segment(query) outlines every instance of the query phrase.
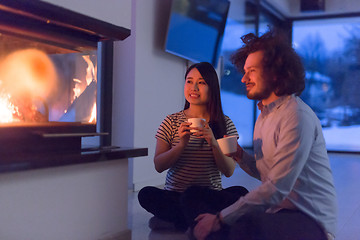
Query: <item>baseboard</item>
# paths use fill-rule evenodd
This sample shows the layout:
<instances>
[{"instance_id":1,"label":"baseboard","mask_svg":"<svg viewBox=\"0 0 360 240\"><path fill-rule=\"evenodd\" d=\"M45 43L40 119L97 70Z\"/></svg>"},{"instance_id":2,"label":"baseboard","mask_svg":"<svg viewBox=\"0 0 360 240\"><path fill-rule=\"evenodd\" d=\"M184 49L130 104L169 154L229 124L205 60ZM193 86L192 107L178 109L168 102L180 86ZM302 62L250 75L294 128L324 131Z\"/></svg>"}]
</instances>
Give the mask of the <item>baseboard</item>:
<instances>
[{"instance_id":1,"label":"baseboard","mask_svg":"<svg viewBox=\"0 0 360 240\"><path fill-rule=\"evenodd\" d=\"M99 240L131 240L132 238L132 233L130 229L127 229L121 232L116 234L112 234L108 236L100 238Z\"/></svg>"}]
</instances>

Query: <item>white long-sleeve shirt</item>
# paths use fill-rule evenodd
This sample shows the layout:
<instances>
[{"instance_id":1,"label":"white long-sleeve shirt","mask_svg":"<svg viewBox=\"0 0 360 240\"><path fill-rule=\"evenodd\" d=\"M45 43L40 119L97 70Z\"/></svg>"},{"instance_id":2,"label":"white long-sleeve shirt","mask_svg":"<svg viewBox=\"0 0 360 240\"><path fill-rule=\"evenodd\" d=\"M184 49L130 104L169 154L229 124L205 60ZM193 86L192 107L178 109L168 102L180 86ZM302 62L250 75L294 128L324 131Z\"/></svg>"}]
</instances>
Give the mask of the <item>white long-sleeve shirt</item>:
<instances>
[{"instance_id":1,"label":"white long-sleeve shirt","mask_svg":"<svg viewBox=\"0 0 360 240\"><path fill-rule=\"evenodd\" d=\"M255 124L254 137L254 157L244 152L240 165L249 174L260 179L262 184L230 206L221 211L225 223L230 224L234 223L239 217L248 212L256 210L262 210L270 213L274 213L282 209L297 209L312 217L323 227L325 232L335 236L337 219L337 209L336 196L333 179L320 122L314 112L298 97L292 96L282 97L267 106L259 106L262 110Z\"/></svg>"}]
</instances>

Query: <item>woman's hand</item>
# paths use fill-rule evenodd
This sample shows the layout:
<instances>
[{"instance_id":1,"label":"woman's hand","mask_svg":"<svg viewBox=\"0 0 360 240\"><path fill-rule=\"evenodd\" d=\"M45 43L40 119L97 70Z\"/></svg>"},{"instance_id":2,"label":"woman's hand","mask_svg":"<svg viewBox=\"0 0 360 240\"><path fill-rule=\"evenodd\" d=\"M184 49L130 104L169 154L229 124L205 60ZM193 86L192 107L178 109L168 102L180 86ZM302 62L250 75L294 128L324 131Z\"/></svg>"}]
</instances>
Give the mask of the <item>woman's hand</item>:
<instances>
[{"instance_id":1,"label":"woman's hand","mask_svg":"<svg viewBox=\"0 0 360 240\"><path fill-rule=\"evenodd\" d=\"M204 127L205 128L193 128L199 131L193 133L194 137L201 138L205 139L212 149L217 167L226 177L230 177L233 173L235 169L236 163L233 158L227 156L222 153L218 143L213 134L212 130L207 122Z\"/></svg>"},{"instance_id":2,"label":"woman's hand","mask_svg":"<svg viewBox=\"0 0 360 240\"><path fill-rule=\"evenodd\" d=\"M191 129L190 127L191 123L187 122L182 122L178 130L178 134L180 139L180 144L183 144L181 145L186 146L188 144L190 137L191 134L190 129Z\"/></svg>"},{"instance_id":3,"label":"woman's hand","mask_svg":"<svg viewBox=\"0 0 360 240\"><path fill-rule=\"evenodd\" d=\"M182 122L184 123L181 123L178 129L178 135L180 139L179 143L174 146L172 146L167 142L161 139L158 139L156 144L154 160L155 168L160 173L168 169L174 165L188 143L190 138L191 133L190 132L190 123L186 122Z\"/></svg>"},{"instance_id":4,"label":"woman's hand","mask_svg":"<svg viewBox=\"0 0 360 240\"><path fill-rule=\"evenodd\" d=\"M216 144L217 144L217 142L213 134L212 130L207 122L204 122L204 127L202 128L194 128L198 131L196 132L194 132L193 135L198 138L204 138L211 147Z\"/></svg>"},{"instance_id":5,"label":"woman's hand","mask_svg":"<svg viewBox=\"0 0 360 240\"><path fill-rule=\"evenodd\" d=\"M194 229L193 233L196 239L199 240L203 240L212 232L218 231L221 228L220 223L217 218L216 215L205 213L207 214L201 214L197 217L196 217L195 221L197 221L197 223Z\"/></svg>"}]
</instances>

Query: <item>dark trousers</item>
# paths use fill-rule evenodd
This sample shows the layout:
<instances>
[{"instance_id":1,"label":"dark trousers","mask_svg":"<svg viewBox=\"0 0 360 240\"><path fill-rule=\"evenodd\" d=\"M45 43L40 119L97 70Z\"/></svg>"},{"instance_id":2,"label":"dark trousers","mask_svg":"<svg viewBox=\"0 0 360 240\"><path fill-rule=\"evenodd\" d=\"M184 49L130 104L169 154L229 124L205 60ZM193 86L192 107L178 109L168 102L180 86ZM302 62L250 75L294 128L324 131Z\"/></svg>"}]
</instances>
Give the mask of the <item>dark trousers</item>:
<instances>
[{"instance_id":1,"label":"dark trousers","mask_svg":"<svg viewBox=\"0 0 360 240\"><path fill-rule=\"evenodd\" d=\"M230 205L237 201L240 197L245 195L249 192L246 188L239 186L235 186L224 189L220 191L213 190L205 187L194 186L188 188L181 197L181 203L186 220L189 226L192 227L196 225L196 223L194 220L199 214L206 213L211 213L215 214L216 212L220 211Z\"/></svg>"},{"instance_id":2,"label":"dark trousers","mask_svg":"<svg viewBox=\"0 0 360 240\"><path fill-rule=\"evenodd\" d=\"M278 240L326 240L327 238L319 224L310 217L300 211L288 210L283 210L277 213L273 213L256 212L242 216L232 227L226 226L219 231L211 234L207 237L207 240Z\"/></svg>"},{"instance_id":3,"label":"dark trousers","mask_svg":"<svg viewBox=\"0 0 360 240\"><path fill-rule=\"evenodd\" d=\"M325 240L327 239L323 230L317 222L307 215L297 210L282 210L276 213L254 212L246 214L238 219L236 223L230 227L226 225L221 228L218 232L212 233L208 236L207 240L292 240ZM221 194L209 189L196 187L192 187L185 191L182 197L182 204L188 207L183 210L187 220L190 222L189 226L194 227L197 223L192 221L198 214L205 213L215 213L232 204L239 199L227 193Z\"/></svg>"},{"instance_id":4,"label":"dark trousers","mask_svg":"<svg viewBox=\"0 0 360 240\"><path fill-rule=\"evenodd\" d=\"M138 195L138 199L141 206L146 210L162 220L173 222L178 229L185 229L189 226L194 224L194 218L196 218L198 214L205 213L203 206L199 205L200 196L196 199L191 192L196 191L199 189L207 189L214 194L205 197L210 203L211 207L215 207L220 210L225 206L229 205L236 201L240 196L245 195L248 191L244 188L239 186L227 188L220 191L215 190L211 190L205 187L191 187L183 193L179 192L165 190L150 186L142 188ZM190 210L191 214L184 214L189 212ZM187 196L191 196L190 200ZM184 193L191 193L188 195Z\"/></svg>"},{"instance_id":5,"label":"dark trousers","mask_svg":"<svg viewBox=\"0 0 360 240\"><path fill-rule=\"evenodd\" d=\"M163 220L174 223L176 227L182 229L186 229L187 225L181 208L180 201L181 192L169 191L150 186L148 186L143 188L139 191L138 198L140 205L147 211L151 213L155 216Z\"/></svg>"}]
</instances>

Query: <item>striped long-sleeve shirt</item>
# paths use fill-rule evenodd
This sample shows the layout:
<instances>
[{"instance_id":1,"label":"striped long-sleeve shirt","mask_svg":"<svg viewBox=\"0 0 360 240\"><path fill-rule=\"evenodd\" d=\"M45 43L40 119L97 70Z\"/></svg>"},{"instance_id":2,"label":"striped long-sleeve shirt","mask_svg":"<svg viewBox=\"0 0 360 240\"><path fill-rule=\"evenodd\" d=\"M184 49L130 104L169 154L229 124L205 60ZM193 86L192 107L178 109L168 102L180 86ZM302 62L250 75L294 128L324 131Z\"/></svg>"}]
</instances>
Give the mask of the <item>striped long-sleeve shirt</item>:
<instances>
[{"instance_id":1,"label":"striped long-sleeve shirt","mask_svg":"<svg viewBox=\"0 0 360 240\"><path fill-rule=\"evenodd\" d=\"M200 139L190 136L189 142L175 164L168 170L166 179L165 188L167 190L177 191L181 192L190 186L205 186L213 189L220 190L222 189L221 174L216 165L212 150L208 143L204 139ZM188 120L183 111L169 115L164 119L159 128L155 137L166 142L171 146L175 146L179 142L178 129L181 123ZM238 136L236 128L232 121L229 117L225 116L226 130L226 134Z\"/></svg>"}]
</instances>

